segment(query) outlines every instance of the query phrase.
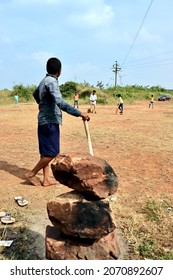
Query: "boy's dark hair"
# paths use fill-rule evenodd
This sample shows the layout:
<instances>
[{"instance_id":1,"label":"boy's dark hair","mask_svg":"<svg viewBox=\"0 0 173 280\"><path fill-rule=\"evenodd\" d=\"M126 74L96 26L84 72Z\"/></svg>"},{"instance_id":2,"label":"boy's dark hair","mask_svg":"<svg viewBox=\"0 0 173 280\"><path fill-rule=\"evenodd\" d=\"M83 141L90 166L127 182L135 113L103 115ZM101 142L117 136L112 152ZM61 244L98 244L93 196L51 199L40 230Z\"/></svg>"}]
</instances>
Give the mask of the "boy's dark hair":
<instances>
[{"instance_id":1,"label":"boy's dark hair","mask_svg":"<svg viewBox=\"0 0 173 280\"><path fill-rule=\"evenodd\" d=\"M60 72L61 68L61 61L57 58L54 57L50 58L47 62L46 69L48 74L53 74L53 75L57 73L58 72Z\"/></svg>"}]
</instances>

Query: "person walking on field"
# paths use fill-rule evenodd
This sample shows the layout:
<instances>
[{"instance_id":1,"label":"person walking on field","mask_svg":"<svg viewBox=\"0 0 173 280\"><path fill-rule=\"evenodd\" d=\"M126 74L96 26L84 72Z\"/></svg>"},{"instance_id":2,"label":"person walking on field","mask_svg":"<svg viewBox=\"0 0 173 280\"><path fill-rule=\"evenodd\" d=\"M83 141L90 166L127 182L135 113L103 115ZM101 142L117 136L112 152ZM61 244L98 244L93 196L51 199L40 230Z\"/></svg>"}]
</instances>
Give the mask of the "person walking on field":
<instances>
[{"instance_id":1,"label":"person walking on field","mask_svg":"<svg viewBox=\"0 0 173 280\"><path fill-rule=\"evenodd\" d=\"M152 108L153 110L154 102L154 95L151 95L151 96L149 104L149 108Z\"/></svg>"},{"instance_id":2,"label":"person walking on field","mask_svg":"<svg viewBox=\"0 0 173 280\"><path fill-rule=\"evenodd\" d=\"M118 109L119 111L122 116L124 109L124 104L123 100L121 96L121 94L117 94L118 100L118 102L117 106L118 106L116 110L116 114L118 113Z\"/></svg>"},{"instance_id":3,"label":"person walking on field","mask_svg":"<svg viewBox=\"0 0 173 280\"><path fill-rule=\"evenodd\" d=\"M96 114L96 105L97 99L96 90L93 90L93 91L90 96L90 108L91 112Z\"/></svg>"},{"instance_id":4,"label":"person walking on field","mask_svg":"<svg viewBox=\"0 0 173 280\"><path fill-rule=\"evenodd\" d=\"M79 101L79 96L78 91L76 91L73 97L74 101L74 108L78 108L77 109L79 108L78 99Z\"/></svg>"},{"instance_id":5,"label":"person walking on field","mask_svg":"<svg viewBox=\"0 0 173 280\"><path fill-rule=\"evenodd\" d=\"M62 123L62 110L69 114L76 117L81 117L85 121L91 120L87 113L83 113L69 104L63 100L59 87L58 78L61 73L61 62L57 57L53 57L48 60L46 65L47 73L33 94L34 97L39 106L38 121L38 141L39 145L40 159L33 169L29 173L25 174L28 181L32 184L36 186L40 186L42 184L36 176L38 172L42 169L43 171L43 180L42 185L45 186L54 185L57 181L51 181L49 173L50 171L50 162L59 154L60 150L60 129L59 127Z\"/></svg>"},{"instance_id":6,"label":"person walking on field","mask_svg":"<svg viewBox=\"0 0 173 280\"><path fill-rule=\"evenodd\" d=\"M19 99L18 94L15 94L14 97L15 105L18 106Z\"/></svg>"}]
</instances>

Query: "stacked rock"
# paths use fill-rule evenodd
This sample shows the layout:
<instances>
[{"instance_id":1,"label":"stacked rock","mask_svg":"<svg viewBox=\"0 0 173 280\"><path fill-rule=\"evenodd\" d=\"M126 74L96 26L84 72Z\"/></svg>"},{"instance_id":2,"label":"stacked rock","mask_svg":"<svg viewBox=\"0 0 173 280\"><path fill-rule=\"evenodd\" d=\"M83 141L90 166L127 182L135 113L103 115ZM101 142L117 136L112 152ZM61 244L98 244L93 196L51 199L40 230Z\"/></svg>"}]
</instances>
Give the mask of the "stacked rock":
<instances>
[{"instance_id":1,"label":"stacked rock","mask_svg":"<svg viewBox=\"0 0 173 280\"><path fill-rule=\"evenodd\" d=\"M53 225L46 228L46 258L54 260L105 260L118 259L120 252L117 238L116 227L110 207L108 198L116 192L118 185L117 177L111 166L104 160L94 156L88 155L74 154L65 155L61 154L57 156L51 166L55 179L66 186L74 190L72 191L61 195L47 203L47 209L49 218Z\"/></svg>"}]
</instances>

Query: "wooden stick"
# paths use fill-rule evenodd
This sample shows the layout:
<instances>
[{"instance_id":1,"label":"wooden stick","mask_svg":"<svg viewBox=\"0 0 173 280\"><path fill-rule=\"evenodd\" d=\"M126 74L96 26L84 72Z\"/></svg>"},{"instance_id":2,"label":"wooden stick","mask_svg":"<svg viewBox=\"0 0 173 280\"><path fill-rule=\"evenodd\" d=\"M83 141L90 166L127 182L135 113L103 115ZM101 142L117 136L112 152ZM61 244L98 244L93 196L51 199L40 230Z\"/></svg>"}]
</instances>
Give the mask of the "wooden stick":
<instances>
[{"instance_id":1,"label":"wooden stick","mask_svg":"<svg viewBox=\"0 0 173 280\"><path fill-rule=\"evenodd\" d=\"M88 142L89 149L90 155L94 156L92 155L94 155L93 152L91 140L88 126L88 122L83 120L85 130Z\"/></svg>"},{"instance_id":2,"label":"wooden stick","mask_svg":"<svg viewBox=\"0 0 173 280\"><path fill-rule=\"evenodd\" d=\"M118 106L117 106L115 114L116 113L117 115L119 108Z\"/></svg>"}]
</instances>

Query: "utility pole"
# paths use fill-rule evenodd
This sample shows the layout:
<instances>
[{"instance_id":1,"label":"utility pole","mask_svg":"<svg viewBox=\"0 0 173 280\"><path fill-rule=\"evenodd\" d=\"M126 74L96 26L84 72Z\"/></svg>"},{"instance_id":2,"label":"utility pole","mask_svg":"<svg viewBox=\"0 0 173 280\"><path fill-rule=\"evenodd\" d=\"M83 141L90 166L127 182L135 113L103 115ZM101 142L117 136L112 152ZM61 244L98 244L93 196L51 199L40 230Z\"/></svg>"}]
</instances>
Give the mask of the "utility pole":
<instances>
[{"instance_id":1,"label":"utility pole","mask_svg":"<svg viewBox=\"0 0 173 280\"><path fill-rule=\"evenodd\" d=\"M118 71L122 70L121 69L118 64L117 62L117 60L113 66L113 72L115 72L115 89L117 85L117 77Z\"/></svg>"}]
</instances>

